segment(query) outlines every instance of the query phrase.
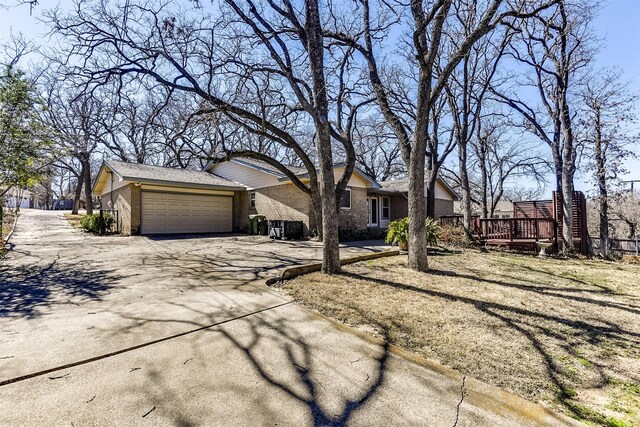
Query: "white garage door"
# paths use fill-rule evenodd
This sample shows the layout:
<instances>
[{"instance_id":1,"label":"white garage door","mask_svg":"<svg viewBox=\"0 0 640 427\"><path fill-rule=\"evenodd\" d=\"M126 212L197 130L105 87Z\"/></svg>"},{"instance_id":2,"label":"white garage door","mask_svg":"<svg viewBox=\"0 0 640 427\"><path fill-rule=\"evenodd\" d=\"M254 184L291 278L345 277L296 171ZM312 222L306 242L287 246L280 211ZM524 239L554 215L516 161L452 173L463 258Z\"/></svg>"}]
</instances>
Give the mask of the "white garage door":
<instances>
[{"instance_id":1,"label":"white garage door","mask_svg":"<svg viewBox=\"0 0 640 427\"><path fill-rule=\"evenodd\" d=\"M232 232L232 197L200 195L143 191L141 195L141 234L199 233L224 232Z\"/></svg>"}]
</instances>

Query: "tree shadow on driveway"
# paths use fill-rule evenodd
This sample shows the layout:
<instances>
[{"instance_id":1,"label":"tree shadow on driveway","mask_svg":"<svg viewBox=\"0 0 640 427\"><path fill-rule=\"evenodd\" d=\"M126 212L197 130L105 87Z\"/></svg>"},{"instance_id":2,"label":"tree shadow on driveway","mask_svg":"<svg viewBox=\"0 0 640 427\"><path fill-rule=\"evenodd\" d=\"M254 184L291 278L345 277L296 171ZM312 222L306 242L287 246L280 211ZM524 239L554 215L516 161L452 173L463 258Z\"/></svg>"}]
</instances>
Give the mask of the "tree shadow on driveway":
<instances>
[{"instance_id":1,"label":"tree shadow on driveway","mask_svg":"<svg viewBox=\"0 0 640 427\"><path fill-rule=\"evenodd\" d=\"M60 264L58 258L44 267L0 265L0 318L35 318L42 314L44 310L55 305L66 304L78 305L87 300L101 300L103 296L107 294L119 277L106 270L89 270L77 265Z\"/></svg>"}]
</instances>

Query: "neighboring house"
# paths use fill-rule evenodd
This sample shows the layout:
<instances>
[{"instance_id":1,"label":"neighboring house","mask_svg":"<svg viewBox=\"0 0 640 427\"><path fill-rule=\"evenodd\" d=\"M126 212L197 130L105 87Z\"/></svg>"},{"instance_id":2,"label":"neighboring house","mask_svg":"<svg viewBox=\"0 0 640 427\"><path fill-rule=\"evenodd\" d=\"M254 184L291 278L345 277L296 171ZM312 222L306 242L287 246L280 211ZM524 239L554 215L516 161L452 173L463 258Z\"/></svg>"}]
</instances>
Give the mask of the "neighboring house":
<instances>
[{"instance_id":1,"label":"neighboring house","mask_svg":"<svg viewBox=\"0 0 640 427\"><path fill-rule=\"evenodd\" d=\"M492 218L513 218L513 202L509 200L500 200L496 205ZM456 215L462 215L463 211L462 201L455 201L454 204L454 211ZM472 214L480 216L482 215L482 207L478 204L472 203Z\"/></svg>"},{"instance_id":2,"label":"neighboring house","mask_svg":"<svg viewBox=\"0 0 640 427\"><path fill-rule=\"evenodd\" d=\"M112 161L105 161L94 184L94 193L100 196L103 208L118 209L121 220L121 228L124 234L154 234L247 231L249 214L260 214L271 220L291 220L303 222L305 236L314 235L317 229L310 197L294 185L287 176L267 163L251 159L233 159L226 161L211 162L203 171L182 170ZM344 193L339 214L339 228L386 228L391 220L407 216L407 181L390 181L378 183L356 167ZM443 181L439 180L436 187L436 216L452 214L455 194ZM288 167L303 183L309 179L305 168ZM334 173L338 180L344 169L344 164L335 164Z\"/></svg>"},{"instance_id":3,"label":"neighboring house","mask_svg":"<svg viewBox=\"0 0 640 427\"><path fill-rule=\"evenodd\" d=\"M30 208L33 195L29 190L12 187L4 195L4 200L0 202L2 202L3 206L14 209L17 207L24 208Z\"/></svg>"},{"instance_id":4,"label":"neighboring house","mask_svg":"<svg viewBox=\"0 0 640 427\"><path fill-rule=\"evenodd\" d=\"M514 206L512 200L499 200L494 210L493 218L512 218L513 216Z\"/></svg>"}]
</instances>

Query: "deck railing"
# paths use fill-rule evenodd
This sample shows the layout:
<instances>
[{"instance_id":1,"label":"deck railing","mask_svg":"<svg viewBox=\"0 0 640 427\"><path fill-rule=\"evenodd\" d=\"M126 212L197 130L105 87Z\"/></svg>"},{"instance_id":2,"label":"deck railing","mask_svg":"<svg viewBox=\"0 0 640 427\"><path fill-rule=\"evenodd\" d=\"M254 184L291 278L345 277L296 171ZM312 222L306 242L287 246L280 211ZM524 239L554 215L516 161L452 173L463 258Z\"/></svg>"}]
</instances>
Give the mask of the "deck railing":
<instances>
[{"instance_id":1,"label":"deck railing","mask_svg":"<svg viewBox=\"0 0 640 427\"><path fill-rule=\"evenodd\" d=\"M532 241L546 240L555 241L556 237L556 224L554 219L544 218L512 218L492 219L480 218L480 236L485 239L500 240L534 240Z\"/></svg>"}]
</instances>

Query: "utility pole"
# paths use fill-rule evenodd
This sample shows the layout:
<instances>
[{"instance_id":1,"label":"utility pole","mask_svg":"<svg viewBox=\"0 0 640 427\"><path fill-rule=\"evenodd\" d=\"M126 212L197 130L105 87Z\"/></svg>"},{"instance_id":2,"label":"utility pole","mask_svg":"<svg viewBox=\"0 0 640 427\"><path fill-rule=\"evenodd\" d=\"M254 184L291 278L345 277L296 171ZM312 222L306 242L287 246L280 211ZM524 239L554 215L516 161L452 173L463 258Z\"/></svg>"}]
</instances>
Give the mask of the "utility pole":
<instances>
[{"instance_id":1,"label":"utility pole","mask_svg":"<svg viewBox=\"0 0 640 427\"><path fill-rule=\"evenodd\" d=\"M635 179L637 180L630 180L620 181L623 183L629 183L630 185L630 190L633 198L634 196L635 198L634 187L634 183L640 183L640 179Z\"/></svg>"}]
</instances>

